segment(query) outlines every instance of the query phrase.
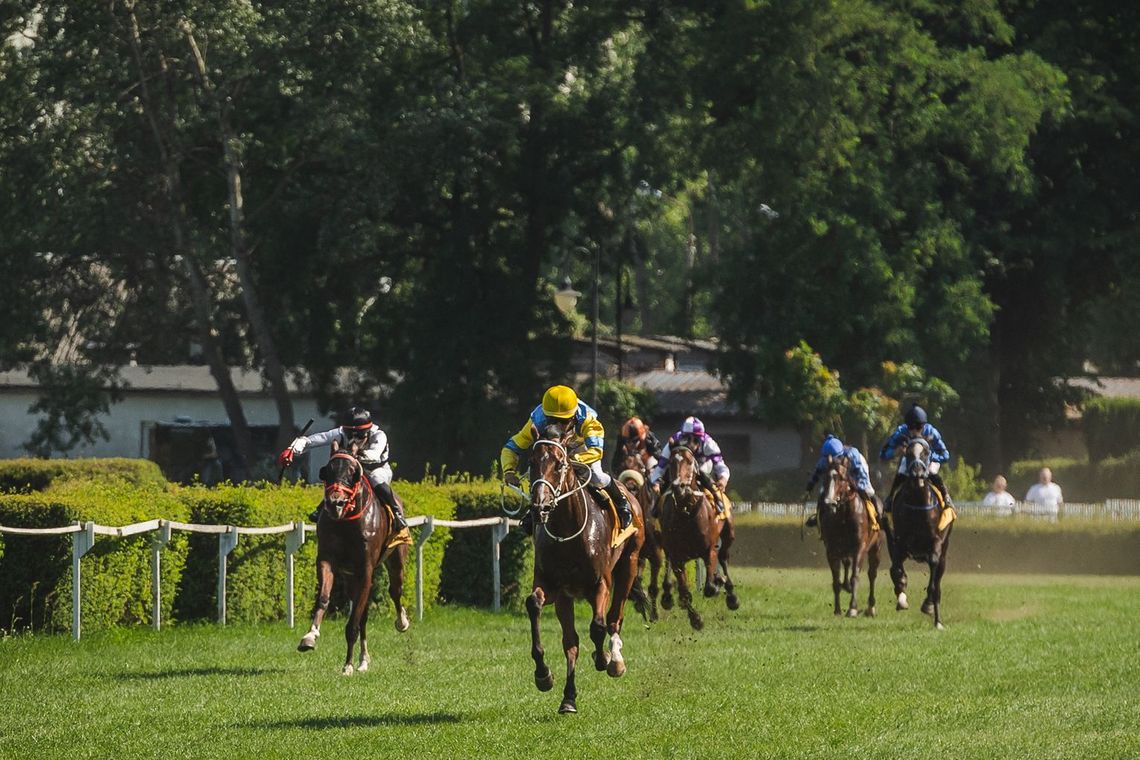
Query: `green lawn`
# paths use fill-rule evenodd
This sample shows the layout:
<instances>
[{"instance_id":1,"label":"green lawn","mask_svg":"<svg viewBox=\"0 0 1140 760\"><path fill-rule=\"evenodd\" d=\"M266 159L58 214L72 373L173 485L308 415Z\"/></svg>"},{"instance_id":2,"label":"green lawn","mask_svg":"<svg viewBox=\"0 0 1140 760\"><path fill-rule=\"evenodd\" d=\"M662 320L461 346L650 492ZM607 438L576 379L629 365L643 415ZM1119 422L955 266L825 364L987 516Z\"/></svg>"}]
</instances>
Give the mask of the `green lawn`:
<instances>
[{"instance_id":1,"label":"green lawn","mask_svg":"<svg viewBox=\"0 0 1140 760\"><path fill-rule=\"evenodd\" d=\"M373 621L371 672L342 678L343 620L328 621L317 651L303 656L293 649L302 632L279 625L115 631L90 635L78 644L63 636L0 638L0 758L88 757L295 757L300 758L467 757L691 757L1140 758L1140 578L948 575L943 599L947 631L937 632L917 609L924 573L912 573L913 610L895 613L889 591L880 598L878 619L832 617L829 580L823 571L744 569L736 572L743 608L728 614L721 599L699 601L707 628L695 634L676 609L648 631L636 616L628 619L624 639L629 672L617 681L595 671L585 656L578 677L578 715L557 716L564 670L552 608L544 612L544 636L557 687L544 695L533 687L525 616L440 608L399 637L387 617ZM583 608L579 632L587 640Z\"/></svg>"}]
</instances>

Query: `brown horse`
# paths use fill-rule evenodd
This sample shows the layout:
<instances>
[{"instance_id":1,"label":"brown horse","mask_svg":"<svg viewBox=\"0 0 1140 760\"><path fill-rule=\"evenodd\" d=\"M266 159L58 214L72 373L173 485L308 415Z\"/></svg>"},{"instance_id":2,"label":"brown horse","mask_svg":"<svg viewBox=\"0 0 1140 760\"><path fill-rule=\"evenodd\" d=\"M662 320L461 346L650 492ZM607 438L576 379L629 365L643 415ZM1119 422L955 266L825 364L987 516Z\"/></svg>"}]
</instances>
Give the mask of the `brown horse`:
<instances>
[{"instance_id":1,"label":"brown horse","mask_svg":"<svg viewBox=\"0 0 1140 760\"><path fill-rule=\"evenodd\" d=\"M649 475L653 465L645 457L635 441L624 441L613 471L620 472L619 479L636 497L645 512L645 541L639 554L638 575L634 585L640 588L642 574L648 561L650 569L650 578L647 597L648 607L640 594L634 597L635 608L651 621L658 621L657 599L659 590L658 582L664 562L664 554L658 522L649 517L654 501L653 491L649 481Z\"/></svg>"},{"instance_id":2,"label":"brown horse","mask_svg":"<svg viewBox=\"0 0 1140 760\"><path fill-rule=\"evenodd\" d=\"M348 452L340 451L334 442L332 457L319 473L325 485L323 508L317 526L317 594L312 613L311 627L298 646L298 651L309 651L315 648L321 625L328 608L335 576L347 581L351 612L345 631L347 652L342 674L353 674L352 658L357 636L361 643L358 671L367 671L370 661L366 640L366 627L374 570L382 560L388 571L389 580L388 591L396 611L395 628L402 633L409 629L410 620L401 602L405 562L408 552L407 542L389 548L390 541L398 534L389 511L377 497L353 446Z\"/></svg>"},{"instance_id":3,"label":"brown horse","mask_svg":"<svg viewBox=\"0 0 1140 760\"><path fill-rule=\"evenodd\" d=\"M909 606L906 594L907 576L902 562L908 558L928 564L930 576L921 610L925 613L933 613L935 628L943 629L940 607L941 597L941 582L946 566L946 557L953 521L949 522L942 530L938 529L942 511L929 478L930 446L924 438L917 437L908 440L904 462L906 477L891 501L891 521L893 528L893 542L891 546L891 574L897 599L897 610L905 610Z\"/></svg>"},{"instance_id":4,"label":"brown horse","mask_svg":"<svg viewBox=\"0 0 1140 760\"><path fill-rule=\"evenodd\" d=\"M831 572L834 597L834 615L840 615L840 590L844 589L851 594L847 617L856 617L858 613L856 589L858 576L865 559L868 563L869 595L866 616L872 617L876 615L874 586L880 560L879 555L882 538L882 530L873 530L868 508L873 509L875 505L866 505L849 478L850 460L845 456L829 457L829 484L820 499L818 512L821 532ZM843 570L843 582L839 581L841 565Z\"/></svg>"},{"instance_id":5,"label":"brown horse","mask_svg":"<svg viewBox=\"0 0 1140 760\"><path fill-rule=\"evenodd\" d=\"M665 554L676 578L680 605L687 611L691 626L697 630L703 629L703 621L692 605L692 595L689 589L685 563L695 559L705 562L706 578L703 592L706 597L716 596L721 585L725 585L727 607L733 611L740 607L728 569L729 550L735 538L734 523L731 513L723 520L717 520L715 504L705 495L697 477L698 465L694 454L687 446L677 445L672 447L666 475L669 485L660 505L662 541ZM661 605L666 609L672 608L671 581L666 575ZM723 572L723 576L717 572L718 566Z\"/></svg>"},{"instance_id":6,"label":"brown horse","mask_svg":"<svg viewBox=\"0 0 1140 760\"><path fill-rule=\"evenodd\" d=\"M616 518L611 509L600 507L587 490L590 475L588 467L574 462L567 450L574 433L554 423L536 435L529 462L531 508L536 510L533 592L525 601L531 624L532 656L535 663L534 682L541 692L553 688L553 677L545 662L538 621L544 604L552 598L562 632L562 642L567 664L566 684L559 713L576 713L575 667L580 641L574 625L574 599L585 599L591 606L590 636L594 646L594 664L597 670L606 670L611 677L620 677L625 671L620 633L624 614L624 604L631 591L637 570L638 557L644 538L644 526L641 507L634 497L629 499L637 532L615 549L612 544ZM603 647L607 631L610 636L610 650L606 652Z\"/></svg>"}]
</instances>

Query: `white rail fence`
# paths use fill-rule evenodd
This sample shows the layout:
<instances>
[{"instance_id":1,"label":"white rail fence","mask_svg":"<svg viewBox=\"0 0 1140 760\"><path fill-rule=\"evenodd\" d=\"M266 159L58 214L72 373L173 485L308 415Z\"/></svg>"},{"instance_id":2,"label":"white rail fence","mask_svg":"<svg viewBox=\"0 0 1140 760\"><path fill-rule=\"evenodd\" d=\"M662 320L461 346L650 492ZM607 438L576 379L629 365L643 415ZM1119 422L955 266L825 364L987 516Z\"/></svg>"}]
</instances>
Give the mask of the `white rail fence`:
<instances>
[{"instance_id":1,"label":"white rail fence","mask_svg":"<svg viewBox=\"0 0 1140 760\"><path fill-rule=\"evenodd\" d=\"M175 530L203 534L217 534L218 542L217 618L223 626L226 621L226 591L227 557L236 548L240 535L270 535L285 534L285 584L286 616L289 627L294 627L294 556L304 543L307 533L315 532L316 526L300 522L266 527L197 524L157 519L120 527L103 526L90 521L56 528L21 528L0 525L0 534L37 536L72 535L72 635L77 640L81 637L82 558L93 548L97 535L123 538L151 532L152 625L157 631L161 626L161 572L162 552ZM407 519L410 528L420 528L414 539L415 563L415 590L417 618L423 620L423 553L426 542L436 526L457 529L491 527L491 553L493 592L493 610L501 607L500 544L507 535L510 527L519 523L504 516L461 521L436 519L431 516L415 516Z\"/></svg>"},{"instance_id":2,"label":"white rail fence","mask_svg":"<svg viewBox=\"0 0 1140 760\"><path fill-rule=\"evenodd\" d=\"M1066 518L1097 519L1112 521L1140 521L1140 499L1109 499L1104 502L1090 503L1064 503L1052 508L1037 503L1017 501L1012 507L998 507L984 504L979 501L955 501L957 513L965 515L1000 518L1023 517L1052 521L1062 520ZM805 510L808 514L815 510L815 500L804 504L772 502L734 502L733 511L739 513L755 513L767 516L800 516Z\"/></svg>"}]
</instances>

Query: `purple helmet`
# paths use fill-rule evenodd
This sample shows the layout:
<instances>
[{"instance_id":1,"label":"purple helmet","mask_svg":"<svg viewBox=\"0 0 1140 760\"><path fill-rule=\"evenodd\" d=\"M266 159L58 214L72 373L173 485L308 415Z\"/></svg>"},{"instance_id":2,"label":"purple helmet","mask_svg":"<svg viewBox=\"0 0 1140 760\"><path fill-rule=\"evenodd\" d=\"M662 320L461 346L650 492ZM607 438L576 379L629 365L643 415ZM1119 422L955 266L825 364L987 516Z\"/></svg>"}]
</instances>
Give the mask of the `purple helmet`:
<instances>
[{"instance_id":1,"label":"purple helmet","mask_svg":"<svg viewBox=\"0 0 1140 760\"><path fill-rule=\"evenodd\" d=\"M684 421L681 428L682 434L690 434L698 438L703 439L706 435L703 423L700 419L694 416L689 416Z\"/></svg>"}]
</instances>

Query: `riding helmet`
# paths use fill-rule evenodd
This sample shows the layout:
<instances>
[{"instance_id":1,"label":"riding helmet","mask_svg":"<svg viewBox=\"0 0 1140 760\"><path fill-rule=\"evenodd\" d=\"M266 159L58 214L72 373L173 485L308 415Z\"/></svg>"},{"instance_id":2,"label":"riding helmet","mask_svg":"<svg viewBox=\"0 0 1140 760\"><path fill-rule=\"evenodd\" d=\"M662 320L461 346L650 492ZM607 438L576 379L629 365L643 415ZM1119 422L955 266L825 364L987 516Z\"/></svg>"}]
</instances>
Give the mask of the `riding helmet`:
<instances>
[{"instance_id":1,"label":"riding helmet","mask_svg":"<svg viewBox=\"0 0 1140 760\"><path fill-rule=\"evenodd\" d=\"M352 407L345 415L345 424L341 426L346 432L357 431L365 431L371 428L372 424L372 419L371 414L367 409L360 407Z\"/></svg>"},{"instance_id":2,"label":"riding helmet","mask_svg":"<svg viewBox=\"0 0 1140 760\"><path fill-rule=\"evenodd\" d=\"M835 435L828 434L822 444L821 451L822 456L829 456L833 457L838 456L842 453L844 448L842 442Z\"/></svg>"},{"instance_id":3,"label":"riding helmet","mask_svg":"<svg viewBox=\"0 0 1140 760\"><path fill-rule=\"evenodd\" d=\"M647 433L647 428L644 422L639 417L631 417L626 423L622 431L623 437L627 440L645 440Z\"/></svg>"},{"instance_id":4,"label":"riding helmet","mask_svg":"<svg viewBox=\"0 0 1140 760\"><path fill-rule=\"evenodd\" d=\"M574 390L564 385L556 385L548 389L543 396L542 405L542 411L548 417L559 419L570 419L576 414L578 405L578 398Z\"/></svg>"},{"instance_id":5,"label":"riding helmet","mask_svg":"<svg viewBox=\"0 0 1140 760\"><path fill-rule=\"evenodd\" d=\"M927 415L924 409L916 404L914 404L907 411L904 416L905 424L910 428L915 428L923 426L927 423Z\"/></svg>"},{"instance_id":6,"label":"riding helmet","mask_svg":"<svg viewBox=\"0 0 1140 760\"><path fill-rule=\"evenodd\" d=\"M705 438L705 432L704 426L701 420L693 415L685 419L682 425L681 432L685 434L690 434L698 438Z\"/></svg>"}]
</instances>

